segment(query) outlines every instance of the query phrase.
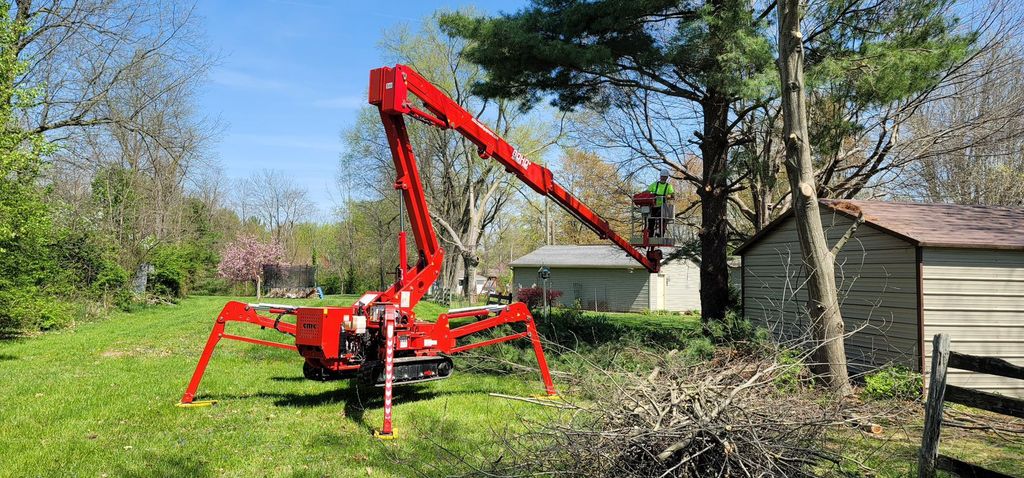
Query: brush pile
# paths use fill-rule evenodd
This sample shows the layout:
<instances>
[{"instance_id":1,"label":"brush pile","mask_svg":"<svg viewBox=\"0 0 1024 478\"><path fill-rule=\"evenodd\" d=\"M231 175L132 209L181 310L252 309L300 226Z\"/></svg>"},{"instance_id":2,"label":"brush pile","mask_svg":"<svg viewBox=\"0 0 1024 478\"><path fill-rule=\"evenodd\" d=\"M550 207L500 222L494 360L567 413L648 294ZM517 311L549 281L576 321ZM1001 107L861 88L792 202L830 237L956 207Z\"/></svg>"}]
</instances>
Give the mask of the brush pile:
<instances>
[{"instance_id":1,"label":"brush pile","mask_svg":"<svg viewBox=\"0 0 1024 478\"><path fill-rule=\"evenodd\" d=\"M845 422L836 401L805 385L805 369L798 361L781 359L775 353L743 354L728 350L717 353L712 360L695 363L673 352L655 358L656 367L646 375L603 372L599 368L579 385L594 400L576 405L557 424L535 425L532 433L511 439L506 464L495 475L521 476L559 469L559 476L598 477L694 477L717 476L755 477L812 476L819 465L836 460L823 449L825 429Z\"/></svg>"}]
</instances>

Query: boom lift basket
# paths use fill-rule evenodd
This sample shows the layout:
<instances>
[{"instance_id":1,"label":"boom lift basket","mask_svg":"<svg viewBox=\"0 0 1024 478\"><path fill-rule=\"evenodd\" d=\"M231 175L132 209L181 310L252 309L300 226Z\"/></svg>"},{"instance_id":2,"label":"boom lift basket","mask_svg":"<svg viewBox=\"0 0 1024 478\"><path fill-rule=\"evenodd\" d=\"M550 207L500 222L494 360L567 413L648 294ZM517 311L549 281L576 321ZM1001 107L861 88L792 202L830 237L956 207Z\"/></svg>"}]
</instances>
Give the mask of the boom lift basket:
<instances>
[{"instance_id":1,"label":"boom lift basket","mask_svg":"<svg viewBox=\"0 0 1024 478\"><path fill-rule=\"evenodd\" d=\"M657 204L658 196L650 192L640 192L632 196L631 223L631 243L638 247L676 247L677 241L674 224L674 206L669 200L664 200L664 204L658 209Z\"/></svg>"}]
</instances>

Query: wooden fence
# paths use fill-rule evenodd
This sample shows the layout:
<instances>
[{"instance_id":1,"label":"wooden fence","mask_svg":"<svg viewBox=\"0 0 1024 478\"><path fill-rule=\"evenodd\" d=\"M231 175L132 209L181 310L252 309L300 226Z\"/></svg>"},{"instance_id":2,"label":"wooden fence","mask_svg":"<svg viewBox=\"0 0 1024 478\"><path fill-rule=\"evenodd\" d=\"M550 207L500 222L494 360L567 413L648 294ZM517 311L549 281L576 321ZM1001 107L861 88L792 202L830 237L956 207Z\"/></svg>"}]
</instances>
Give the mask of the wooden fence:
<instances>
[{"instance_id":1,"label":"wooden fence","mask_svg":"<svg viewBox=\"0 0 1024 478\"><path fill-rule=\"evenodd\" d=\"M498 293L489 293L487 300L487 305L507 305L512 303L513 299L512 294L505 295Z\"/></svg>"},{"instance_id":2,"label":"wooden fence","mask_svg":"<svg viewBox=\"0 0 1024 478\"><path fill-rule=\"evenodd\" d=\"M447 288L433 288L430 294L427 295L426 299L433 302L443 306L450 306L452 297L452 291Z\"/></svg>"},{"instance_id":3,"label":"wooden fence","mask_svg":"<svg viewBox=\"0 0 1024 478\"><path fill-rule=\"evenodd\" d=\"M925 424L919 456L919 478L934 478L938 469L964 477L1012 477L938 453L940 433L943 416L944 402L952 402L1009 416L1024 418L1024 400L946 384L947 369L952 368L1024 380L1024 368L994 357L973 356L950 351L950 340L947 334L937 334L933 340L932 366L925 415Z\"/></svg>"}]
</instances>

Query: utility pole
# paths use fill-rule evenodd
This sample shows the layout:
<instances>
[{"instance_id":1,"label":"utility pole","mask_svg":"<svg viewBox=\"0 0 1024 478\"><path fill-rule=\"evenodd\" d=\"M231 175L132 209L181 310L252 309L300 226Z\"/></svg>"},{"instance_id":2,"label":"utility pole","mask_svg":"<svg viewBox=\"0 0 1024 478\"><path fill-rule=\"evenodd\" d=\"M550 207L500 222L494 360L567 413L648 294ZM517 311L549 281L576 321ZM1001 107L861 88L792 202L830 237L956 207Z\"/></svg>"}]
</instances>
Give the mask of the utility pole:
<instances>
[{"instance_id":1,"label":"utility pole","mask_svg":"<svg viewBox=\"0 0 1024 478\"><path fill-rule=\"evenodd\" d=\"M553 245L553 232L551 224L551 217L549 199L545 196L544 201L544 213L545 235L545 245Z\"/></svg>"},{"instance_id":2,"label":"utility pole","mask_svg":"<svg viewBox=\"0 0 1024 478\"><path fill-rule=\"evenodd\" d=\"M539 269L538 274L542 280L543 286L542 290L543 304L544 317L548 320L549 314L548 291L548 280L550 277L550 271L547 267L543 266Z\"/></svg>"}]
</instances>

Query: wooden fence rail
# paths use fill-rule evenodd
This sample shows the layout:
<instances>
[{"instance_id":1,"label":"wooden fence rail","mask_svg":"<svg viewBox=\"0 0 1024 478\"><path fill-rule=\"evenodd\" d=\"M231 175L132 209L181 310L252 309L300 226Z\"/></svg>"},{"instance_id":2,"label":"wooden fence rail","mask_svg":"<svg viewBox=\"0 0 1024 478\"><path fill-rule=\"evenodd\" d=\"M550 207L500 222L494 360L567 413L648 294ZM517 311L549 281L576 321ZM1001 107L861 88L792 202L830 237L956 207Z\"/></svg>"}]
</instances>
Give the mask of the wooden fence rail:
<instances>
[{"instance_id":1,"label":"wooden fence rail","mask_svg":"<svg viewBox=\"0 0 1024 478\"><path fill-rule=\"evenodd\" d=\"M973 356L950 351L950 338L945 334L938 334L933 339L932 365L925 414L925 424L919 456L919 478L934 478L938 469L964 477L979 477L1009 478L1013 477L958 460L938 453L944 402L953 402L1005 415L1024 418L1024 400L946 384L948 368L952 368L1024 380L1024 368L998 358Z\"/></svg>"}]
</instances>

